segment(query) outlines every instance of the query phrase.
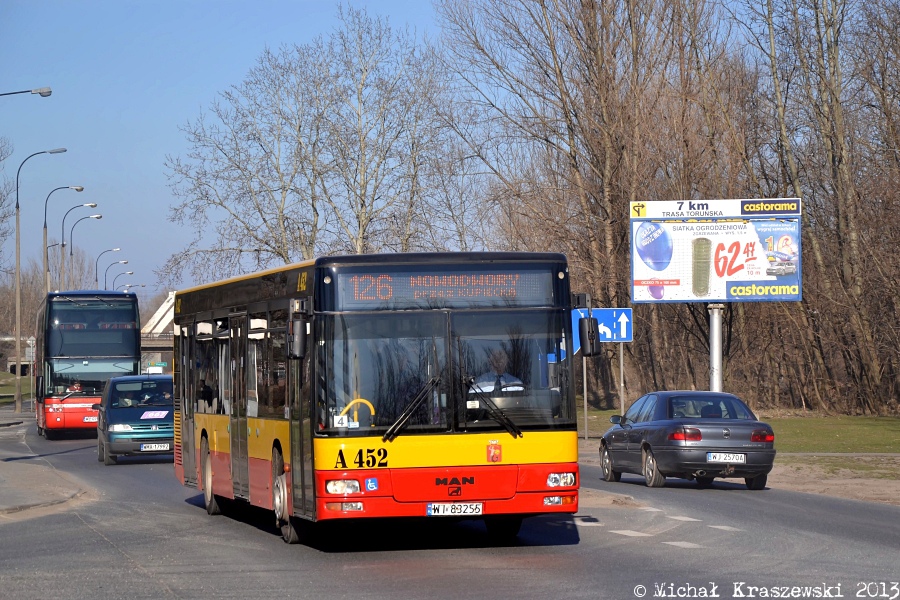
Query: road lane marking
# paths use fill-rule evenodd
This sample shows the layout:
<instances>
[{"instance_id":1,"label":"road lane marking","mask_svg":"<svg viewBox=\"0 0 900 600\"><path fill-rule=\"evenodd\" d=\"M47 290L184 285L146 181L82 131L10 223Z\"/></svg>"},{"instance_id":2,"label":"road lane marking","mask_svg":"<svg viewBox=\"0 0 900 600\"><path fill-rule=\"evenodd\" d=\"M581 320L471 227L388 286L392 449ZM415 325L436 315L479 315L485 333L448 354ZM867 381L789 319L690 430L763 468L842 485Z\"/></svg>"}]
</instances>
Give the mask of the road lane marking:
<instances>
[{"instance_id":1,"label":"road lane marking","mask_svg":"<svg viewBox=\"0 0 900 600\"><path fill-rule=\"evenodd\" d=\"M687 549L703 548L703 546L696 544L688 542L680 541L674 542L662 542L665 544Z\"/></svg>"},{"instance_id":2,"label":"road lane marking","mask_svg":"<svg viewBox=\"0 0 900 600\"><path fill-rule=\"evenodd\" d=\"M717 529L727 531L738 532L745 531L742 529L724 525L709 525L709 527Z\"/></svg>"},{"instance_id":3,"label":"road lane marking","mask_svg":"<svg viewBox=\"0 0 900 600\"><path fill-rule=\"evenodd\" d=\"M634 537L651 537L653 534L644 533L631 530L613 530L610 532L625 536Z\"/></svg>"},{"instance_id":4,"label":"road lane marking","mask_svg":"<svg viewBox=\"0 0 900 600\"><path fill-rule=\"evenodd\" d=\"M702 520L684 516L668 516L667 518L680 521L689 522L699 522Z\"/></svg>"}]
</instances>

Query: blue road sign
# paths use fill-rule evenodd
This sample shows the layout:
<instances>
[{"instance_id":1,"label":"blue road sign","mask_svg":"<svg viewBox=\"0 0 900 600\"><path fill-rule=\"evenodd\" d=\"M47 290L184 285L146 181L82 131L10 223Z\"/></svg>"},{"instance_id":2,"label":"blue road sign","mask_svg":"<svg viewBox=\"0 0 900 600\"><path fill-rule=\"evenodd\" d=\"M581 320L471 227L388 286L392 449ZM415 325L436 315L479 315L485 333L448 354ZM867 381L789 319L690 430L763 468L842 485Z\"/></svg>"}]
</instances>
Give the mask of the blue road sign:
<instances>
[{"instance_id":1,"label":"blue road sign","mask_svg":"<svg viewBox=\"0 0 900 600\"><path fill-rule=\"evenodd\" d=\"M631 308L595 308L591 310L591 315L598 320L598 335L600 342L633 342L633 317ZM578 327L578 319L587 316L587 309L576 309L572 311L573 327L573 346L576 353L580 350L580 341Z\"/></svg>"}]
</instances>

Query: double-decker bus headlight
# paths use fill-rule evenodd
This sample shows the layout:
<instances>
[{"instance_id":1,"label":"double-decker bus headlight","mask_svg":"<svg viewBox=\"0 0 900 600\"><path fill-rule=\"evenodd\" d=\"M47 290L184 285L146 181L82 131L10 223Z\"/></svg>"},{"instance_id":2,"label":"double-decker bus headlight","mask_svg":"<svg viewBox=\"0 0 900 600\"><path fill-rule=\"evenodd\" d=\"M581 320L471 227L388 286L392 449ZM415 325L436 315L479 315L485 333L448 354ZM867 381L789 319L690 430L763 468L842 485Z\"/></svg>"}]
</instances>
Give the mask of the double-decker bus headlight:
<instances>
[{"instance_id":1,"label":"double-decker bus headlight","mask_svg":"<svg viewBox=\"0 0 900 600\"><path fill-rule=\"evenodd\" d=\"M575 474L570 472L565 473L551 473L548 475L547 482L547 487L566 487L575 485Z\"/></svg>"},{"instance_id":2,"label":"double-decker bus headlight","mask_svg":"<svg viewBox=\"0 0 900 600\"><path fill-rule=\"evenodd\" d=\"M330 494L351 494L360 492L360 483L356 480L331 480L326 482L326 491Z\"/></svg>"},{"instance_id":3,"label":"double-decker bus headlight","mask_svg":"<svg viewBox=\"0 0 900 600\"><path fill-rule=\"evenodd\" d=\"M124 424L113 424L109 425L109 432L130 432L134 430L131 425L122 423Z\"/></svg>"},{"instance_id":4,"label":"double-decker bus headlight","mask_svg":"<svg viewBox=\"0 0 900 600\"><path fill-rule=\"evenodd\" d=\"M352 511L358 512L363 510L363 502L329 502L325 504L326 510L341 511L343 512Z\"/></svg>"}]
</instances>

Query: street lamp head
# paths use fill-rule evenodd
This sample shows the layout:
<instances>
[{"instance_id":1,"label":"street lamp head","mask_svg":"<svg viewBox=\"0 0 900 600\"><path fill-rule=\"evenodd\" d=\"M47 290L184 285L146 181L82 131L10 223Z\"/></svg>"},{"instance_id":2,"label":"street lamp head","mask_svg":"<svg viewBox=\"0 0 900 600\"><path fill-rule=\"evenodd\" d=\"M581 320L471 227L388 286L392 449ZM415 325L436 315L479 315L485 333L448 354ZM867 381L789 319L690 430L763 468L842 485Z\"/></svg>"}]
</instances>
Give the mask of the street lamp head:
<instances>
[{"instance_id":1,"label":"street lamp head","mask_svg":"<svg viewBox=\"0 0 900 600\"><path fill-rule=\"evenodd\" d=\"M114 249L110 249L110 251L119 251L122 249L118 248L112 248Z\"/></svg>"},{"instance_id":2,"label":"street lamp head","mask_svg":"<svg viewBox=\"0 0 900 600\"><path fill-rule=\"evenodd\" d=\"M98 214L94 215L90 215L89 219L90 218L95 219L102 219L102 215L101 214ZM96 207L96 204L95 204L91 207Z\"/></svg>"},{"instance_id":3,"label":"street lamp head","mask_svg":"<svg viewBox=\"0 0 900 600\"><path fill-rule=\"evenodd\" d=\"M49 87L45 87L41 88L38 88L31 91L32 94L38 94L42 97L49 97L52 93L52 89Z\"/></svg>"},{"instance_id":4,"label":"street lamp head","mask_svg":"<svg viewBox=\"0 0 900 600\"><path fill-rule=\"evenodd\" d=\"M117 262L120 264L128 264L128 260L121 260Z\"/></svg>"},{"instance_id":5,"label":"street lamp head","mask_svg":"<svg viewBox=\"0 0 900 600\"><path fill-rule=\"evenodd\" d=\"M69 186L69 189L72 189L76 191L77 192L81 192L85 189L84 188L83 186Z\"/></svg>"},{"instance_id":6,"label":"street lamp head","mask_svg":"<svg viewBox=\"0 0 900 600\"><path fill-rule=\"evenodd\" d=\"M80 205L84 207L89 207L93 208L97 207L97 204L95 203L87 203Z\"/></svg>"},{"instance_id":7,"label":"street lamp head","mask_svg":"<svg viewBox=\"0 0 900 600\"><path fill-rule=\"evenodd\" d=\"M64 153L67 152L67 148L55 148L57 149L48 150L47 153L52 154Z\"/></svg>"}]
</instances>

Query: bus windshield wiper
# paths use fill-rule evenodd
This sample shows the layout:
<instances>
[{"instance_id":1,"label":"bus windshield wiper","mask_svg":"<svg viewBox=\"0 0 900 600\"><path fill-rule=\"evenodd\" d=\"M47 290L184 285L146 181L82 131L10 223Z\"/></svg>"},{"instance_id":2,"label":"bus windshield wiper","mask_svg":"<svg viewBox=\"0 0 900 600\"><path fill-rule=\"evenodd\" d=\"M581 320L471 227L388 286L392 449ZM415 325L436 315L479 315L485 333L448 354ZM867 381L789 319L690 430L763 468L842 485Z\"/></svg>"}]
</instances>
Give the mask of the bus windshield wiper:
<instances>
[{"instance_id":1,"label":"bus windshield wiper","mask_svg":"<svg viewBox=\"0 0 900 600\"><path fill-rule=\"evenodd\" d=\"M434 376L423 387L400 416L389 428L383 436L382 441L393 441L399 433L408 423L413 414L425 400L431 391L440 381L440 377Z\"/></svg>"},{"instance_id":2,"label":"bus windshield wiper","mask_svg":"<svg viewBox=\"0 0 900 600\"><path fill-rule=\"evenodd\" d=\"M501 425L514 437L523 437L523 433L509 417L503 413L483 391L479 387L474 385L475 377L464 376L464 381L468 389L475 393L487 411L490 417Z\"/></svg>"}]
</instances>

